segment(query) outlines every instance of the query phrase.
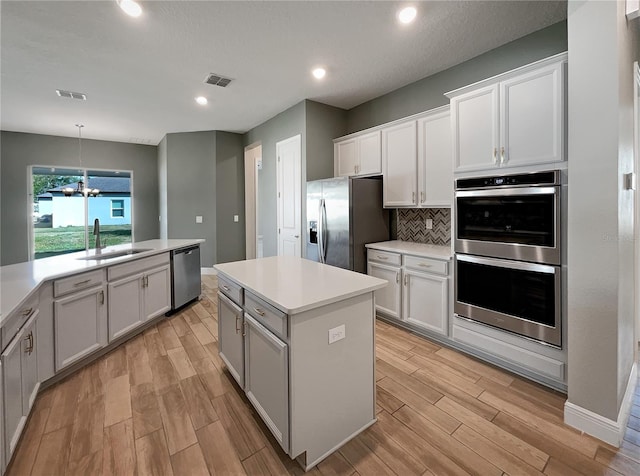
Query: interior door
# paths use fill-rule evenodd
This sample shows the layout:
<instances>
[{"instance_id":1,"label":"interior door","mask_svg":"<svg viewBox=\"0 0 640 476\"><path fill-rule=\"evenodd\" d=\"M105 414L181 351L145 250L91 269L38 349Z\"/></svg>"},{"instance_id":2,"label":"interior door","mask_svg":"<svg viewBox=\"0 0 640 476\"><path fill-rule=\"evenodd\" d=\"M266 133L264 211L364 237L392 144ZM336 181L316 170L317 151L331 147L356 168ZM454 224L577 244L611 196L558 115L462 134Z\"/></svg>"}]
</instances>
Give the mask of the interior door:
<instances>
[{"instance_id":1,"label":"interior door","mask_svg":"<svg viewBox=\"0 0 640 476\"><path fill-rule=\"evenodd\" d=\"M278 255L288 255L301 257L301 136L297 135L276 144L277 160L277 212L278 234Z\"/></svg>"}]
</instances>

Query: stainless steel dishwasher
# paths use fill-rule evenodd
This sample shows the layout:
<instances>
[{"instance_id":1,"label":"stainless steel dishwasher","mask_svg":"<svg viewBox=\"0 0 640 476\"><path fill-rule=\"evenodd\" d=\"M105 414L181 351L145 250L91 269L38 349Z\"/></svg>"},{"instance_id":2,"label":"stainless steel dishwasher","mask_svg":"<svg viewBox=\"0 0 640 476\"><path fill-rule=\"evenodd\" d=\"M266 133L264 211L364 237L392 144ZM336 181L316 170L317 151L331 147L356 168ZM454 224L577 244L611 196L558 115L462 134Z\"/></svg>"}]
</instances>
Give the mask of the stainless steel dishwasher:
<instances>
[{"instance_id":1,"label":"stainless steel dishwasher","mask_svg":"<svg viewBox=\"0 0 640 476\"><path fill-rule=\"evenodd\" d=\"M172 310L177 309L200 296L201 290L200 245L195 245L171 251L172 287Z\"/></svg>"}]
</instances>

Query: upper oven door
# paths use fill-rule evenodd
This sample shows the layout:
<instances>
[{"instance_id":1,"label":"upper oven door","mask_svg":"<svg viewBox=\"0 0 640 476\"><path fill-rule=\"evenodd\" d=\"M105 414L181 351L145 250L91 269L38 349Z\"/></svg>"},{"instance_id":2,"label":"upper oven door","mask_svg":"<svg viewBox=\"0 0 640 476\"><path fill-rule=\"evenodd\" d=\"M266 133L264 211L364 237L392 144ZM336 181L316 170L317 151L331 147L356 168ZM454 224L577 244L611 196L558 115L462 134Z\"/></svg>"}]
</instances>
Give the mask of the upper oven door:
<instances>
[{"instance_id":1,"label":"upper oven door","mask_svg":"<svg viewBox=\"0 0 640 476\"><path fill-rule=\"evenodd\" d=\"M540 263L561 264L560 243L560 186L548 186L546 187L500 188L477 190L461 190L456 192L456 206L455 251L461 253L495 257Z\"/></svg>"}]
</instances>

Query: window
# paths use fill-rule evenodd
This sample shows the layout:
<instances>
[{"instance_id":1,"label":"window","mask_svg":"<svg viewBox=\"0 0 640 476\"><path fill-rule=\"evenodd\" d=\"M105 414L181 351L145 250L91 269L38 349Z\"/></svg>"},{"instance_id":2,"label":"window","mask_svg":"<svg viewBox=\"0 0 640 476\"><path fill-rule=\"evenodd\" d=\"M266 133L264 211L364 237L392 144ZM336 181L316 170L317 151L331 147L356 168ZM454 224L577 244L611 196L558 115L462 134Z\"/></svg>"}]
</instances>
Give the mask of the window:
<instances>
[{"instance_id":1,"label":"window","mask_svg":"<svg viewBox=\"0 0 640 476\"><path fill-rule=\"evenodd\" d=\"M94 219L98 219L100 224L101 242L107 246L133 242L131 202L133 196L131 184L133 174L129 171L109 171L35 166L31 168L32 188L32 199L28 212L32 215L31 224L31 259L36 259L95 248L95 240L93 233ZM99 191L95 197L79 191L79 182L84 190ZM64 189L72 189L65 193Z\"/></svg>"},{"instance_id":2,"label":"window","mask_svg":"<svg viewBox=\"0 0 640 476\"><path fill-rule=\"evenodd\" d=\"M111 201L111 218L115 218L119 217L124 218L125 214L124 213L124 200L118 199L117 200L113 199Z\"/></svg>"}]
</instances>

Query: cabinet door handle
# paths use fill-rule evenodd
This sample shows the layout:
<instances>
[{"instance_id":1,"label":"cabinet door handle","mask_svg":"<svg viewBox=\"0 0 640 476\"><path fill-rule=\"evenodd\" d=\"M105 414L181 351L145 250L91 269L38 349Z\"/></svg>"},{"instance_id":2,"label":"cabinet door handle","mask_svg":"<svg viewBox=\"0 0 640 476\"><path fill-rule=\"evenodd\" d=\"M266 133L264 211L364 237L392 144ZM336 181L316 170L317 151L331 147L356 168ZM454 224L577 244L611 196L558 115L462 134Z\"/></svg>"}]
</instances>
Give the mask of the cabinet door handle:
<instances>
[{"instance_id":1,"label":"cabinet door handle","mask_svg":"<svg viewBox=\"0 0 640 476\"><path fill-rule=\"evenodd\" d=\"M415 192L412 192L412 202L415 203L416 201L416 196Z\"/></svg>"},{"instance_id":2,"label":"cabinet door handle","mask_svg":"<svg viewBox=\"0 0 640 476\"><path fill-rule=\"evenodd\" d=\"M295 237L296 239L300 237L300 235L294 235L294 239Z\"/></svg>"},{"instance_id":3,"label":"cabinet door handle","mask_svg":"<svg viewBox=\"0 0 640 476\"><path fill-rule=\"evenodd\" d=\"M103 305L104 305L105 299L105 295L104 290L101 290L100 293L100 304Z\"/></svg>"},{"instance_id":4,"label":"cabinet door handle","mask_svg":"<svg viewBox=\"0 0 640 476\"><path fill-rule=\"evenodd\" d=\"M497 148L494 148L493 153L493 163L497 165L498 164L497 153Z\"/></svg>"},{"instance_id":5,"label":"cabinet door handle","mask_svg":"<svg viewBox=\"0 0 640 476\"><path fill-rule=\"evenodd\" d=\"M235 330L237 335L240 331L240 327L239 326L240 320L240 316L236 315Z\"/></svg>"},{"instance_id":6,"label":"cabinet door handle","mask_svg":"<svg viewBox=\"0 0 640 476\"><path fill-rule=\"evenodd\" d=\"M28 341L28 344L25 350L25 353L29 355L32 353L33 349L33 332L31 331L28 336L23 339L26 341Z\"/></svg>"},{"instance_id":7,"label":"cabinet door handle","mask_svg":"<svg viewBox=\"0 0 640 476\"><path fill-rule=\"evenodd\" d=\"M245 321L243 324L243 330L242 335L243 337L246 336L246 332L247 324Z\"/></svg>"},{"instance_id":8,"label":"cabinet door handle","mask_svg":"<svg viewBox=\"0 0 640 476\"><path fill-rule=\"evenodd\" d=\"M501 151L500 164L502 165L506 162L505 157L505 150L504 145L502 148L501 146Z\"/></svg>"},{"instance_id":9,"label":"cabinet door handle","mask_svg":"<svg viewBox=\"0 0 640 476\"><path fill-rule=\"evenodd\" d=\"M396 282L398 285L399 281L399 274L401 273L397 272L396 275Z\"/></svg>"},{"instance_id":10,"label":"cabinet door handle","mask_svg":"<svg viewBox=\"0 0 640 476\"><path fill-rule=\"evenodd\" d=\"M145 287L148 287L149 285L149 277L147 274L145 277Z\"/></svg>"},{"instance_id":11,"label":"cabinet door handle","mask_svg":"<svg viewBox=\"0 0 640 476\"><path fill-rule=\"evenodd\" d=\"M420 192L421 201L420 199L421 203L424 203L425 200L424 195L425 195L423 191Z\"/></svg>"},{"instance_id":12,"label":"cabinet door handle","mask_svg":"<svg viewBox=\"0 0 640 476\"><path fill-rule=\"evenodd\" d=\"M254 307L255 308L253 308L256 313L262 317L265 315L265 311L263 309Z\"/></svg>"},{"instance_id":13,"label":"cabinet door handle","mask_svg":"<svg viewBox=\"0 0 640 476\"><path fill-rule=\"evenodd\" d=\"M86 279L82 281L77 282L72 286L77 287L90 282L92 280L90 279Z\"/></svg>"},{"instance_id":14,"label":"cabinet door handle","mask_svg":"<svg viewBox=\"0 0 640 476\"><path fill-rule=\"evenodd\" d=\"M404 278L404 285L407 286L408 282L408 275L405 275Z\"/></svg>"}]
</instances>

